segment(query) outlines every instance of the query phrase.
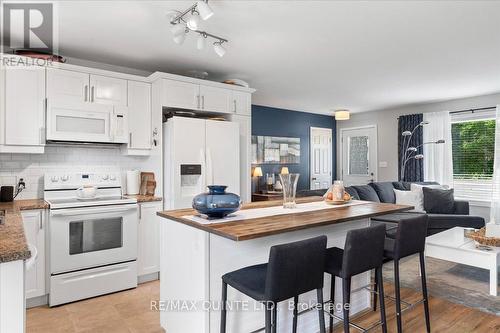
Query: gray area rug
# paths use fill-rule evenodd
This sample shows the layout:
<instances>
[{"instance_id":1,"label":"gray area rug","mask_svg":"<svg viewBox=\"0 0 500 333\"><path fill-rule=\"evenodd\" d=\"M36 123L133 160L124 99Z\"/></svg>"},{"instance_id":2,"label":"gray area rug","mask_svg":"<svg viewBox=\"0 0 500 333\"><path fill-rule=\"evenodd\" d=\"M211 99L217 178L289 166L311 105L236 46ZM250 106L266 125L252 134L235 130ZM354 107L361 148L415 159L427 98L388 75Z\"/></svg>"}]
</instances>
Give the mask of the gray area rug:
<instances>
[{"instance_id":1,"label":"gray area rug","mask_svg":"<svg viewBox=\"0 0 500 333\"><path fill-rule=\"evenodd\" d=\"M500 315L500 296L497 297L489 295L489 271L482 269L432 258L426 257L427 284L429 294L436 297L443 298L452 302L482 311L491 313L496 315ZM417 290L421 290L421 285L419 273L419 263L418 256L413 256L405 259L400 262L400 276L401 286ZM393 262L390 262L384 265L384 280L394 282Z\"/></svg>"}]
</instances>

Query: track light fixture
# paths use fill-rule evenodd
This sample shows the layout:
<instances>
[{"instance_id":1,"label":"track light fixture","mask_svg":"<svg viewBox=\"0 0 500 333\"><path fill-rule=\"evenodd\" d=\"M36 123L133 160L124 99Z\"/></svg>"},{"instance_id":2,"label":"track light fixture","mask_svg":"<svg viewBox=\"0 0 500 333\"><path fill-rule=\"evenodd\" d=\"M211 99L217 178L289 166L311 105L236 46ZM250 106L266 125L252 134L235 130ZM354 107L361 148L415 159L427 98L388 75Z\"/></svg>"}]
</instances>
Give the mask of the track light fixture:
<instances>
[{"instance_id":1,"label":"track light fixture","mask_svg":"<svg viewBox=\"0 0 500 333\"><path fill-rule=\"evenodd\" d=\"M174 11L173 16L171 12L169 17L171 26L171 30L174 42L178 44L183 44L187 34L190 30L199 34L197 41L197 49L201 50L205 48L206 39L209 37L216 40L213 44L215 53L221 57L225 56L226 50L221 44L229 42L228 40L218 36L208 33L209 32L199 30L200 22L200 18L206 20L213 16L214 12L208 4L208 0L202 1L200 0L184 11Z\"/></svg>"}]
</instances>

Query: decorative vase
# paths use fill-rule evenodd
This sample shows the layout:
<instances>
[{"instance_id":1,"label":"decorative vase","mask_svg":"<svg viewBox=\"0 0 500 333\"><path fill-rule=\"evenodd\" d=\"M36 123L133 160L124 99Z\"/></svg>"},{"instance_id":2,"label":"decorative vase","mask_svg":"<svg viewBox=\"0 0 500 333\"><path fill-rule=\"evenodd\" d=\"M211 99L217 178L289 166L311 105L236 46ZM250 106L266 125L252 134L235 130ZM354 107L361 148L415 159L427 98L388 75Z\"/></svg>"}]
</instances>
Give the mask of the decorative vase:
<instances>
[{"instance_id":1,"label":"decorative vase","mask_svg":"<svg viewBox=\"0 0 500 333\"><path fill-rule=\"evenodd\" d=\"M345 189L343 183L344 182L340 180L336 180L333 185L332 190L334 200L338 200L339 201L344 200L344 193Z\"/></svg>"},{"instance_id":2,"label":"decorative vase","mask_svg":"<svg viewBox=\"0 0 500 333\"><path fill-rule=\"evenodd\" d=\"M219 185L208 185L209 193L202 193L197 195L193 198L192 207L201 214L207 215L210 218L222 218L229 214L239 210L241 206L241 197L233 193L227 193L226 190L227 186Z\"/></svg>"},{"instance_id":3,"label":"decorative vase","mask_svg":"<svg viewBox=\"0 0 500 333\"><path fill-rule=\"evenodd\" d=\"M300 175L296 173L292 173L288 174L280 174L280 177L283 190L283 208L295 208L296 206L295 197L296 199L296 193L297 183Z\"/></svg>"}]
</instances>

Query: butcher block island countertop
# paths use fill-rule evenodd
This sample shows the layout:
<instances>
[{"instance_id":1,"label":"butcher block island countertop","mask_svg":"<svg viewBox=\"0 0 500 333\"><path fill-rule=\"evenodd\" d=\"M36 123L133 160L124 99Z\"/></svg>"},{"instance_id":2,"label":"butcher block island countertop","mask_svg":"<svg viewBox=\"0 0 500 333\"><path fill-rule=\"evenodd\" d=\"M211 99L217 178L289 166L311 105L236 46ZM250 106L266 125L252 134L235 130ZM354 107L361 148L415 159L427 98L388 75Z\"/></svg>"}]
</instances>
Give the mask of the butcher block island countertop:
<instances>
[{"instance_id":1,"label":"butcher block island countertop","mask_svg":"<svg viewBox=\"0 0 500 333\"><path fill-rule=\"evenodd\" d=\"M274 235L287 232L340 223L409 210L414 208L411 206L371 202L365 201L360 204L350 206L330 208L312 211L302 212L294 212L294 209L290 209L290 214L284 214L226 222L207 224L201 224L185 217L198 214L194 209L182 209L159 212L156 214L171 221L175 221L181 223L236 241L241 241ZM282 201L268 201L244 204L241 210L272 207L281 205ZM296 200L297 204L323 201L323 197L309 197L305 198L300 198Z\"/></svg>"}]
</instances>

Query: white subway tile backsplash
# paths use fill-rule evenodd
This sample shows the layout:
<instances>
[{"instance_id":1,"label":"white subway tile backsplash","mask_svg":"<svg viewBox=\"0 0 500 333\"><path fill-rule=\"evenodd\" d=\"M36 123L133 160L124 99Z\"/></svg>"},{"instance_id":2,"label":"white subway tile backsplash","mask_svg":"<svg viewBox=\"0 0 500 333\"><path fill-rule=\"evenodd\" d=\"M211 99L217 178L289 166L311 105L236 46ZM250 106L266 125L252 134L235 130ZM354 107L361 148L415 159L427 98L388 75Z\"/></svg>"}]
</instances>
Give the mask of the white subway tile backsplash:
<instances>
[{"instance_id":1,"label":"white subway tile backsplash","mask_svg":"<svg viewBox=\"0 0 500 333\"><path fill-rule=\"evenodd\" d=\"M161 170L161 161L159 156L145 157L123 156L119 149L94 148L78 147L50 147L45 147L45 154L0 154L0 185L16 185L18 178L24 178L26 185L26 189L19 195L17 199L23 199L42 198L44 182L43 177L45 173L71 169L72 172L101 172L109 170L122 173L122 180L124 177L125 171L131 169L137 169L145 171Z\"/></svg>"}]
</instances>

